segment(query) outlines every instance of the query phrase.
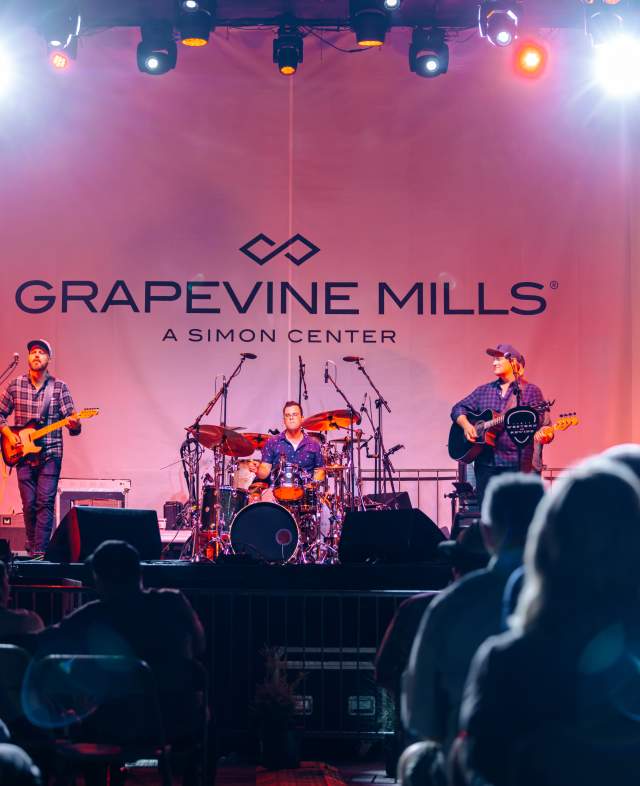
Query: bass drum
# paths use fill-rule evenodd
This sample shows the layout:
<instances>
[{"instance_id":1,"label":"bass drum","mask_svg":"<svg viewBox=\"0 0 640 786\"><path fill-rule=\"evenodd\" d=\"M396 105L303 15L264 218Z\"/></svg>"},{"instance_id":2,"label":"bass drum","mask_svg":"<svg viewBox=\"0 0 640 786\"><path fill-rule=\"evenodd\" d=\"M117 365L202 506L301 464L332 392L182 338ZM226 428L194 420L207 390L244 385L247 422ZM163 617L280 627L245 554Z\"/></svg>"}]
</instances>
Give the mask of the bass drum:
<instances>
[{"instance_id":1,"label":"bass drum","mask_svg":"<svg viewBox=\"0 0 640 786\"><path fill-rule=\"evenodd\" d=\"M283 564L295 560L300 540L297 524L292 514L283 506L270 502L257 502L244 508L235 516L231 528L230 537L233 554L242 554L270 562Z\"/></svg>"}]
</instances>

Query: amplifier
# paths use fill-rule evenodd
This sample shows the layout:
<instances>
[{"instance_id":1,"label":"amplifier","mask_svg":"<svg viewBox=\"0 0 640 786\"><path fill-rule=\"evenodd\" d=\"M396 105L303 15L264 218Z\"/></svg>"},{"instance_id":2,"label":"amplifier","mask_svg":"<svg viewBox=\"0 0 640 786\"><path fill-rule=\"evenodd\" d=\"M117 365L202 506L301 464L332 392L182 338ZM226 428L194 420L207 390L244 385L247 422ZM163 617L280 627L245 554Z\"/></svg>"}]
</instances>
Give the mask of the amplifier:
<instances>
[{"instance_id":1,"label":"amplifier","mask_svg":"<svg viewBox=\"0 0 640 786\"><path fill-rule=\"evenodd\" d=\"M12 552L16 552L24 551L25 547L25 530L23 522L23 513L2 513L0 516L0 539L8 541Z\"/></svg>"},{"instance_id":2,"label":"amplifier","mask_svg":"<svg viewBox=\"0 0 640 786\"><path fill-rule=\"evenodd\" d=\"M60 478L56 503L56 522L60 522L72 507L79 506L126 508L126 497L131 487L131 481L127 479L66 478Z\"/></svg>"}]
</instances>

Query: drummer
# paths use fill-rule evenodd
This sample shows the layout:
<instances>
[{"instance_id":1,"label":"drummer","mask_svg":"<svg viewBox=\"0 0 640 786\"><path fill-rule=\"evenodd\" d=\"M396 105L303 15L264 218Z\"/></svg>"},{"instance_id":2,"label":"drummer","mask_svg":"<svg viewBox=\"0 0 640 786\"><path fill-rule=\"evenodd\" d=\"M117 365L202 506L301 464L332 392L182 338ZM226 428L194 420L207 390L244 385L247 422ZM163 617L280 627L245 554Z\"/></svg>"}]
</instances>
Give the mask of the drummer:
<instances>
[{"instance_id":1,"label":"drummer","mask_svg":"<svg viewBox=\"0 0 640 786\"><path fill-rule=\"evenodd\" d=\"M263 449L261 463L255 462L256 479L268 479L273 465L278 463L282 457L285 463L295 464L302 470L313 472L314 480L321 481L325 478L320 444L305 433L301 427L303 415L301 404L295 401L288 401L284 404L283 411L284 431L268 440Z\"/></svg>"}]
</instances>

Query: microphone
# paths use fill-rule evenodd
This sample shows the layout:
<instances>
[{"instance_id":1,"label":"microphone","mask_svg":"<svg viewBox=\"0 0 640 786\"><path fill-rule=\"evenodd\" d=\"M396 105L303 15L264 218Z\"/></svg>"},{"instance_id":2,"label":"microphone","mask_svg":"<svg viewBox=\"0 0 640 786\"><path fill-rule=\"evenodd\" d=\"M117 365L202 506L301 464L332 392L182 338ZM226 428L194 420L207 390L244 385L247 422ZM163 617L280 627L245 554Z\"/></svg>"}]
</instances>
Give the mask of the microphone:
<instances>
[{"instance_id":1,"label":"microphone","mask_svg":"<svg viewBox=\"0 0 640 786\"><path fill-rule=\"evenodd\" d=\"M389 456L401 449L404 449L405 446L402 444L397 444L387 451L386 455Z\"/></svg>"},{"instance_id":2,"label":"microphone","mask_svg":"<svg viewBox=\"0 0 640 786\"><path fill-rule=\"evenodd\" d=\"M364 360L364 357L354 356L344 356L342 359L347 362L356 362Z\"/></svg>"},{"instance_id":3,"label":"microphone","mask_svg":"<svg viewBox=\"0 0 640 786\"><path fill-rule=\"evenodd\" d=\"M243 359L256 359L257 355L253 353L245 352L240 354Z\"/></svg>"},{"instance_id":4,"label":"microphone","mask_svg":"<svg viewBox=\"0 0 640 786\"><path fill-rule=\"evenodd\" d=\"M325 384L328 383L329 379L328 360L325 364L324 377L324 382Z\"/></svg>"},{"instance_id":5,"label":"microphone","mask_svg":"<svg viewBox=\"0 0 640 786\"><path fill-rule=\"evenodd\" d=\"M17 352L15 352L13 356L13 362L16 363L19 361L19 353Z\"/></svg>"}]
</instances>

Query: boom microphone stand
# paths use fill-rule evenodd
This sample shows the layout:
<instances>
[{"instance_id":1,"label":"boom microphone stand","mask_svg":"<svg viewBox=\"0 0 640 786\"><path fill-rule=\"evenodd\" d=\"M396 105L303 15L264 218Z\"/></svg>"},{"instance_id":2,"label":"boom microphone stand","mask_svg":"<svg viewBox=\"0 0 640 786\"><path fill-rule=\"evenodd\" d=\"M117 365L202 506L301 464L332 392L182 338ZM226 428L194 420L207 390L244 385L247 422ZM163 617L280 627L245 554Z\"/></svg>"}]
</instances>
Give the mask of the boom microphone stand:
<instances>
[{"instance_id":1,"label":"boom microphone stand","mask_svg":"<svg viewBox=\"0 0 640 786\"><path fill-rule=\"evenodd\" d=\"M2 384L8 376L13 369L17 366L19 359L19 354L14 352L13 358L9 365L4 369L0 375L0 384Z\"/></svg>"},{"instance_id":2,"label":"boom microphone stand","mask_svg":"<svg viewBox=\"0 0 640 786\"><path fill-rule=\"evenodd\" d=\"M356 510L355 499L355 470L354 447L354 422L360 422L360 417L357 410L353 406L345 394L338 385L334 377L329 374L328 365L325 366L324 381L328 382L330 381L336 391L345 402L350 415L349 437L349 452L350 470L349 477L350 499L350 510Z\"/></svg>"},{"instance_id":3,"label":"boom microphone stand","mask_svg":"<svg viewBox=\"0 0 640 786\"><path fill-rule=\"evenodd\" d=\"M391 414L391 410L388 403L365 369L361 362L365 358L355 358L357 368L365 376L376 395L375 405L378 413L378 421L377 426L374 432L374 451L375 455L374 474L374 493L384 493L386 490L386 474L389 474L393 489L393 480L391 476L390 464L385 456L385 452L383 438L383 407Z\"/></svg>"},{"instance_id":4,"label":"boom microphone stand","mask_svg":"<svg viewBox=\"0 0 640 786\"><path fill-rule=\"evenodd\" d=\"M304 400L307 401L308 399L308 393L307 389L305 373L306 365L303 363L301 355L299 355L299 368L298 391L298 396L297 400L300 404L302 401L303 389L304 391Z\"/></svg>"},{"instance_id":5,"label":"boom microphone stand","mask_svg":"<svg viewBox=\"0 0 640 786\"><path fill-rule=\"evenodd\" d=\"M202 418L209 415L212 410L222 397L223 402L221 408L221 427L226 427L228 392L231 382L240 372L246 359L256 359L256 355L252 353L241 353L241 359L229 378L223 377L223 382L220 388L199 415L191 426L187 430L195 435L195 440L199 440L199 429ZM192 547L190 560L199 561L199 548L198 539L200 519L199 493L200 455L199 451L192 466L195 477L189 484L195 495L195 500L192 500ZM214 526L218 531L220 520L219 488L220 482L218 473L216 470L214 483L216 503L214 507ZM222 456L222 478L224 478L225 456L223 451Z\"/></svg>"}]
</instances>

